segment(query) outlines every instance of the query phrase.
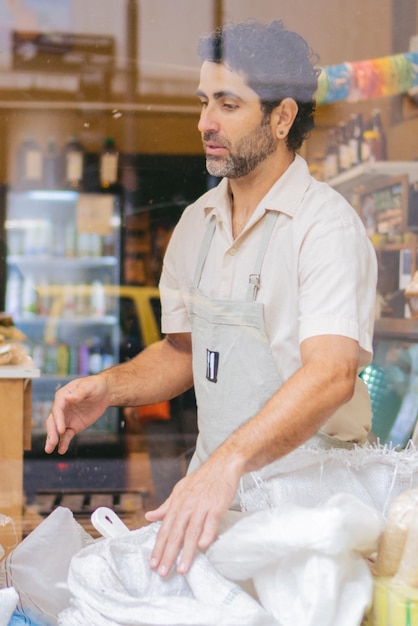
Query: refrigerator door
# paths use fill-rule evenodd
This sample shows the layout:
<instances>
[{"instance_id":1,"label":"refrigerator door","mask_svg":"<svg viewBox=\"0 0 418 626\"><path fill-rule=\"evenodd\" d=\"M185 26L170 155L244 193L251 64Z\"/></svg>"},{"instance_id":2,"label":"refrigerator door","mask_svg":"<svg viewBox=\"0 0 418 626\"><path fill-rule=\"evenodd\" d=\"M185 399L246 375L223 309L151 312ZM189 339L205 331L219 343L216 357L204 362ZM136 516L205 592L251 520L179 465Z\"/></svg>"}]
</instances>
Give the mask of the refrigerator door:
<instances>
[{"instance_id":1,"label":"refrigerator door","mask_svg":"<svg viewBox=\"0 0 418 626\"><path fill-rule=\"evenodd\" d=\"M117 195L50 190L12 191L7 193L5 226L7 249L6 261L7 275L5 311L13 316L14 323L27 336L27 349L41 371L41 376L33 386L33 442L35 449L38 438L43 441L45 433L44 424L56 390L73 378L98 372L118 362L120 341L119 310L119 299L115 290L120 284L120 204ZM75 446L106 446L119 443L119 410L111 407L97 423L76 438Z\"/></svg>"}]
</instances>

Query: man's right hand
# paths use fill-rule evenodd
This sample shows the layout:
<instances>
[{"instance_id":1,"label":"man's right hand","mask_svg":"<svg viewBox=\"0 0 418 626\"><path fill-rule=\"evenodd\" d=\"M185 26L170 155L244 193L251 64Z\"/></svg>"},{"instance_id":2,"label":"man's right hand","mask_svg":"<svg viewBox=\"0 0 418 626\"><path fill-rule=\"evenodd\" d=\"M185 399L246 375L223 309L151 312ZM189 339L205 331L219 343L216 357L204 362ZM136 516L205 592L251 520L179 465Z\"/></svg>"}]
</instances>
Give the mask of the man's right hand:
<instances>
[{"instance_id":1,"label":"man's right hand","mask_svg":"<svg viewBox=\"0 0 418 626\"><path fill-rule=\"evenodd\" d=\"M74 435L90 426L102 415L109 405L106 381L104 376L96 375L71 381L65 386L57 391L51 411L46 421L47 437L44 452L51 453L58 447L58 453L63 454L68 450L69 444Z\"/></svg>"}]
</instances>

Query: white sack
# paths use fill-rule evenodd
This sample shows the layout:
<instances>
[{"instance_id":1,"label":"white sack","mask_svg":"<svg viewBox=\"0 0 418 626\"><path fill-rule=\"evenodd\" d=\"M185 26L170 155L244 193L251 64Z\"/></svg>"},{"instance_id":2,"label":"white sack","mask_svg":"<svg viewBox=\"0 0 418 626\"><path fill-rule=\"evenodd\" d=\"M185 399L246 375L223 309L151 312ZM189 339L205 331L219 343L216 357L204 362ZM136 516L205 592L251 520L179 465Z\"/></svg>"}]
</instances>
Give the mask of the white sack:
<instances>
[{"instance_id":1,"label":"white sack","mask_svg":"<svg viewBox=\"0 0 418 626\"><path fill-rule=\"evenodd\" d=\"M418 451L411 441L405 450L399 450L386 446L379 445L350 449L324 449L320 447L302 447L256 472L245 475L241 481L239 496L242 510L252 511L281 506L288 503L292 503L308 507L324 504L331 496L342 489L358 498L368 505L374 507L385 517L394 498L404 491L418 486Z\"/></svg>"},{"instance_id":2,"label":"white sack","mask_svg":"<svg viewBox=\"0 0 418 626\"><path fill-rule=\"evenodd\" d=\"M6 588L0 589L0 626L7 626L16 607L18 600L18 595L16 591L13 587Z\"/></svg>"},{"instance_id":3,"label":"white sack","mask_svg":"<svg viewBox=\"0 0 418 626\"><path fill-rule=\"evenodd\" d=\"M323 506L316 508L308 508L292 504L278 508L257 512L239 521L221 536L208 550L207 556L219 572L231 580L241 580L252 579L261 604L283 626L359 626L372 598L373 582L365 557L377 549L378 538L383 528L383 520L379 513L350 494L341 493L334 496Z\"/></svg>"},{"instance_id":4,"label":"white sack","mask_svg":"<svg viewBox=\"0 0 418 626\"><path fill-rule=\"evenodd\" d=\"M79 626L83 624L94 626L278 626L276 621L252 598L239 587L222 577L213 567L202 553L198 554L188 574L183 576L174 571L167 577L163 579L149 567L149 561L159 524L152 524L122 536L97 542L85 548L72 559L68 580L68 586L73 596L70 608L65 609L59 616L59 624L63 626Z\"/></svg>"},{"instance_id":5,"label":"white sack","mask_svg":"<svg viewBox=\"0 0 418 626\"><path fill-rule=\"evenodd\" d=\"M17 612L33 621L39 626L52 626L57 624L58 613L69 604L70 595L66 583L71 558L88 543L94 541L75 520L71 511L64 507L58 507L29 534L0 564L0 587L14 587L19 597Z\"/></svg>"}]
</instances>

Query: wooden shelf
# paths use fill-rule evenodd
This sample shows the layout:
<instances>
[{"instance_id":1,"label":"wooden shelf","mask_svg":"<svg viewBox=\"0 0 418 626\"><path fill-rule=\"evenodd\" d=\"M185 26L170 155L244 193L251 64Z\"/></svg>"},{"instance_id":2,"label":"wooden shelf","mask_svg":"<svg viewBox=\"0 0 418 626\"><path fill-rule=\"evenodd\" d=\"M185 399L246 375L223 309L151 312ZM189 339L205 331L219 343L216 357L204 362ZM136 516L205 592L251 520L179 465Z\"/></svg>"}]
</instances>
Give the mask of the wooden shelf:
<instances>
[{"instance_id":1,"label":"wooden shelf","mask_svg":"<svg viewBox=\"0 0 418 626\"><path fill-rule=\"evenodd\" d=\"M392 176L407 175L410 183L418 182L418 161L379 161L377 162L364 163L338 175L327 181L329 185L336 189L344 195L363 185L368 185Z\"/></svg>"}]
</instances>

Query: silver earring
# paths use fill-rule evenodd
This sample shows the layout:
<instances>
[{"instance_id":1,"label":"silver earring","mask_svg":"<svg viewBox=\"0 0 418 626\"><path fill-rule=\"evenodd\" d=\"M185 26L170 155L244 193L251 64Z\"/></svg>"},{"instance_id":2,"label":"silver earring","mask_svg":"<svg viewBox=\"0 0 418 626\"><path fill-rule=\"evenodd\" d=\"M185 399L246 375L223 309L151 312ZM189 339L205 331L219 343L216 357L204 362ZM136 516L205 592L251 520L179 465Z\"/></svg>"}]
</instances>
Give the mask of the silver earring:
<instances>
[{"instance_id":1,"label":"silver earring","mask_svg":"<svg viewBox=\"0 0 418 626\"><path fill-rule=\"evenodd\" d=\"M279 130L279 135L282 136L284 135L284 130Z\"/></svg>"}]
</instances>

